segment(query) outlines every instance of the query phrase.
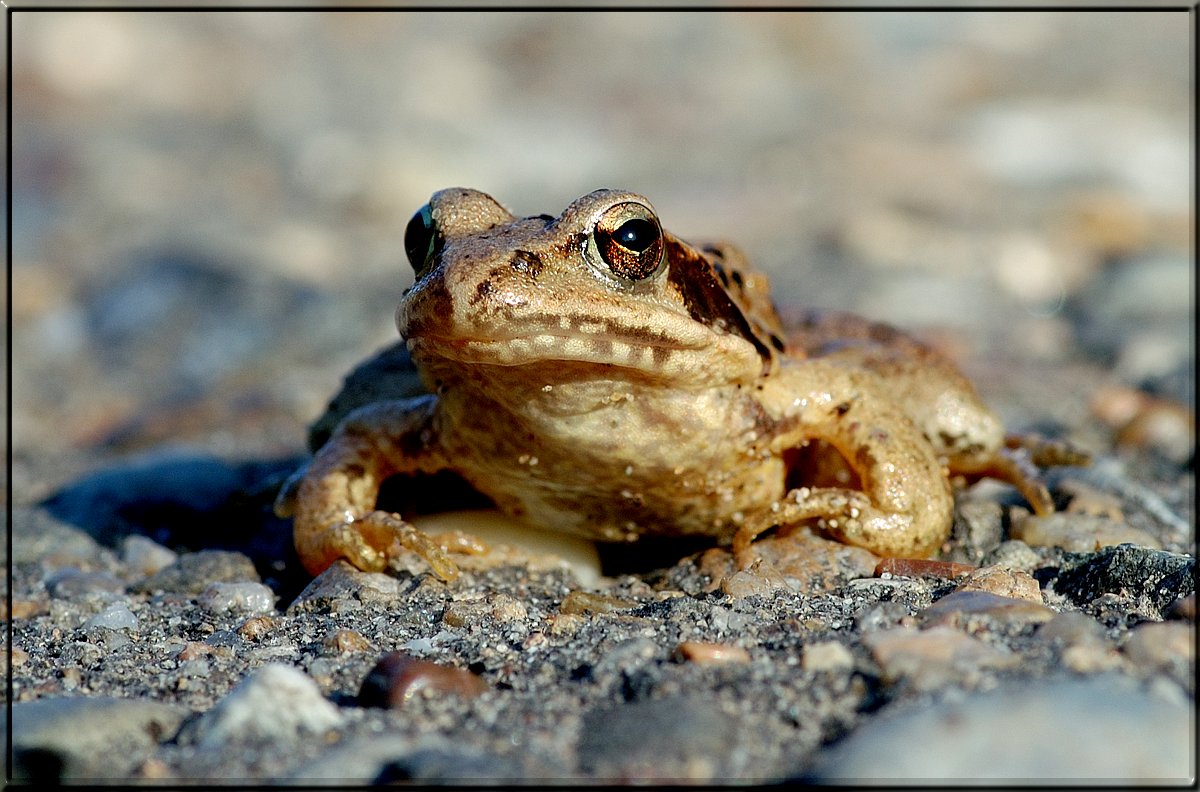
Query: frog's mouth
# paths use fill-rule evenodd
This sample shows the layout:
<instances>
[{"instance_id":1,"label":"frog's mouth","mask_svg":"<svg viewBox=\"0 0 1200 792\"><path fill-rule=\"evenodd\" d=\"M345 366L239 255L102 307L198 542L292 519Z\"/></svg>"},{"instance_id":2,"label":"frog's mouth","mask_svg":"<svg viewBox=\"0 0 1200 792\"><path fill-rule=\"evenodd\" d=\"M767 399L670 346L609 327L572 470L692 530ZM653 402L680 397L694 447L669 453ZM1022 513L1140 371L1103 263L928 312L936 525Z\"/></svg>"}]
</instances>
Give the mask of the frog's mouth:
<instances>
[{"instance_id":1,"label":"frog's mouth","mask_svg":"<svg viewBox=\"0 0 1200 792\"><path fill-rule=\"evenodd\" d=\"M531 335L481 339L462 338L450 339L424 335L408 339L408 346L414 357L435 356L466 363L514 366L570 361L638 368L650 367L659 368L672 356L688 352L696 353L706 348L705 344L686 345L674 343L640 341L636 343L612 337L563 333L539 333Z\"/></svg>"},{"instance_id":2,"label":"frog's mouth","mask_svg":"<svg viewBox=\"0 0 1200 792\"><path fill-rule=\"evenodd\" d=\"M541 332L524 336L489 337L485 339L451 338L423 335L406 340L414 361L449 361L470 365L523 366L536 367L543 373L562 363L586 363L601 367L613 367L632 370L658 377L715 379L721 370L729 371L727 356L743 350L731 349L715 334L688 340L652 336L645 332L638 337L604 334L554 333Z\"/></svg>"}]
</instances>

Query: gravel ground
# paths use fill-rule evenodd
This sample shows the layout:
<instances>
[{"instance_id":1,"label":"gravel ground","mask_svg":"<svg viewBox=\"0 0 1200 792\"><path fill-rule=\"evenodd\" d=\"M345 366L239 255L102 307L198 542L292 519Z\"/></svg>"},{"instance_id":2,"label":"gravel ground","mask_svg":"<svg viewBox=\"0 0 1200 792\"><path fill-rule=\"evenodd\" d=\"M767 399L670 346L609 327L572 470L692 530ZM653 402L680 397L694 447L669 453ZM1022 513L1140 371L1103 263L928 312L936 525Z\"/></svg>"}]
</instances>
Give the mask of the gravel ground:
<instances>
[{"instance_id":1,"label":"gravel ground","mask_svg":"<svg viewBox=\"0 0 1200 792\"><path fill-rule=\"evenodd\" d=\"M12 36L12 466L4 485L10 508L10 780L258 783L871 780L1184 782L1195 777L1194 293L1190 36L1195 16L1184 12L978 13L33 13L9 13ZM311 581L296 564L287 525L268 509L282 478L304 460L308 428L355 364L393 341L392 310L411 277L399 240L408 217L436 188L483 188L521 214L554 212L597 186L629 187L650 197L669 228L686 237L733 239L771 276L780 305L848 309L913 330L957 358L1011 430L1037 431L1088 448L1096 464L1050 473L1059 516L1031 519L1009 488L984 481L959 495L953 535L934 565L893 565L814 537L781 586L728 571L724 551L662 542L627 552L570 541L523 549L498 540L450 586L409 563L373 576L338 565Z\"/></svg>"}]
</instances>

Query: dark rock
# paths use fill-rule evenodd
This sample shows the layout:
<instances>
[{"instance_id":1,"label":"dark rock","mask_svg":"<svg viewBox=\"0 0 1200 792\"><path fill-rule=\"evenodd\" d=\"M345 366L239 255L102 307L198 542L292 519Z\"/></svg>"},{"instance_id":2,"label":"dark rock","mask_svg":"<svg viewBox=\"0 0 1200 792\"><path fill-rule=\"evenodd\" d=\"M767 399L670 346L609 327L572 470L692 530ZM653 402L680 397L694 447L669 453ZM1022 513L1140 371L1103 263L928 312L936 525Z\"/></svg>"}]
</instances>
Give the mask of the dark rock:
<instances>
[{"instance_id":1,"label":"dark rock","mask_svg":"<svg viewBox=\"0 0 1200 792\"><path fill-rule=\"evenodd\" d=\"M103 545L119 549L127 535L145 535L171 550L220 549L242 552L256 563L263 575L279 576L282 587L299 591L298 576L302 575L292 544L290 521L275 517L271 509L275 494L286 476L302 462L297 458L235 464L185 450L169 448L149 452L75 481L43 501L42 506L55 518L80 528ZM291 574L280 574L279 562L285 561Z\"/></svg>"},{"instance_id":2,"label":"dark rock","mask_svg":"<svg viewBox=\"0 0 1200 792\"><path fill-rule=\"evenodd\" d=\"M1065 554L1063 563L1053 585L1055 591L1083 607L1104 594L1115 594L1133 599L1147 606L1157 618L1161 618L1161 611L1177 599L1194 591L1195 559L1189 556L1126 544L1087 554Z\"/></svg>"}]
</instances>

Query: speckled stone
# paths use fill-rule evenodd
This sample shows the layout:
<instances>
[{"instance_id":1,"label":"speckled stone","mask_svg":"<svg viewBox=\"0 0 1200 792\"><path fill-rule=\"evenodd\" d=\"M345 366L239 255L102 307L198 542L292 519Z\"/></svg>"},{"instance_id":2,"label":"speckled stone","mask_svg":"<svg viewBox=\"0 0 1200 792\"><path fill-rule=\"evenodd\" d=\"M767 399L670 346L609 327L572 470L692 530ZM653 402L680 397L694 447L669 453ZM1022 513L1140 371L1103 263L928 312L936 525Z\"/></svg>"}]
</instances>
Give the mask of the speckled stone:
<instances>
[{"instance_id":1,"label":"speckled stone","mask_svg":"<svg viewBox=\"0 0 1200 792\"><path fill-rule=\"evenodd\" d=\"M1157 616L1177 598L1194 591L1195 558L1185 555L1130 545L1120 545L1094 553L1067 556L1053 585L1054 590L1080 605L1086 605L1104 594L1111 593L1132 598Z\"/></svg>"}]
</instances>

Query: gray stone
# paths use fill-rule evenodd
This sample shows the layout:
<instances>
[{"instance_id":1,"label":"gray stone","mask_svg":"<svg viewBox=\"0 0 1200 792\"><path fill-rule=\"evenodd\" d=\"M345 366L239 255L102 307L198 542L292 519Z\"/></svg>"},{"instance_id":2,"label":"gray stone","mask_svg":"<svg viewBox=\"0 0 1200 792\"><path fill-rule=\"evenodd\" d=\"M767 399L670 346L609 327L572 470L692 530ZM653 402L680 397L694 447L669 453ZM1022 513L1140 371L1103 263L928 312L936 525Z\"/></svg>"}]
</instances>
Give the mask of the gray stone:
<instances>
[{"instance_id":1,"label":"gray stone","mask_svg":"<svg viewBox=\"0 0 1200 792\"><path fill-rule=\"evenodd\" d=\"M519 781L528 777L519 763L505 757L500 757L469 749L442 738L432 737L413 738L392 733L355 737L331 748L297 769L289 779L290 783L319 785L372 783L383 784L404 781L436 781L443 782L464 781L500 783Z\"/></svg>"},{"instance_id":2,"label":"gray stone","mask_svg":"<svg viewBox=\"0 0 1200 792\"><path fill-rule=\"evenodd\" d=\"M13 772L16 779L44 783L66 780L77 782L92 780L120 778L129 775L139 755L161 742L172 737L189 711L179 706L139 699L66 697L13 703L12 710Z\"/></svg>"},{"instance_id":3,"label":"gray stone","mask_svg":"<svg viewBox=\"0 0 1200 792\"><path fill-rule=\"evenodd\" d=\"M595 708L584 714L578 751L581 768L602 777L675 778L710 779L720 773L719 760L728 750L735 736L735 725L728 716L711 704L691 697L676 696Z\"/></svg>"},{"instance_id":4,"label":"gray stone","mask_svg":"<svg viewBox=\"0 0 1200 792\"><path fill-rule=\"evenodd\" d=\"M100 564L107 552L88 534L57 518L44 508L14 505L12 515L12 563L22 563L36 561L48 567L67 566L88 567Z\"/></svg>"},{"instance_id":5,"label":"gray stone","mask_svg":"<svg viewBox=\"0 0 1200 792\"><path fill-rule=\"evenodd\" d=\"M151 592L160 591L191 594L199 594L214 582L260 582L259 576L251 560L242 553L230 551L203 550L180 556L175 563L144 579L135 588L140 591Z\"/></svg>"},{"instance_id":6,"label":"gray stone","mask_svg":"<svg viewBox=\"0 0 1200 792\"><path fill-rule=\"evenodd\" d=\"M1122 784L1189 780L1195 772L1191 762L1194 728L1189 708L1178 701L1166 701L1143 692L1130 680L1111 673L1083 679L1068 678L1030 683L1022 681L1004 688L930 706L908 707L870 721L820 756L808 780L823 782L913 781L1023 783L1071 779Z\"/></svg>"}]
</instances>

